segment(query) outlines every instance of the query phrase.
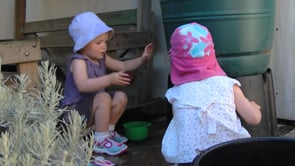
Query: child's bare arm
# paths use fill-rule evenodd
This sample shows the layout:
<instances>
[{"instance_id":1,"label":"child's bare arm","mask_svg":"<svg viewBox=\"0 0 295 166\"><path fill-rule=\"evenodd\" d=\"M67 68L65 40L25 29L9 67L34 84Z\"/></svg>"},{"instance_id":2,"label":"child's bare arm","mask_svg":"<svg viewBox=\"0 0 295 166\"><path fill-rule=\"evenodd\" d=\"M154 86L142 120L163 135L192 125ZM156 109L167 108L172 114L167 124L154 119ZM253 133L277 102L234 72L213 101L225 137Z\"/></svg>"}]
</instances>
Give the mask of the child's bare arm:
<instances>
[{"instance_id":1,"label":"child's bare arm","mask_svg":"<svg viewBox=\"0 0 295 166\"><path fill-rule=\"evenodd\" d=\"M110 73L100 77L93 78L89 78L87 74L87 67L85 61L83 60L74 59L71 64L71 70L73 73L74 80L78 89L82 92L87 92L85 93L91 92L95 92L99 90L100 89L108 87L112 85L116 85L125 86L130 84L130 78L128 78L128 74L124 73L123 71Z\"/></svg>"},{"instance_id":2,"label":"child's bare arm","mask_svg":"<svg viewBox=\"0 0 295 166\"><path fill-rule=\"evenodd\" d=\"M153 54L154 46L154 44L152 43L150 43L146 45L144 50L142 54L142 56L132 59L124 61L120 61L116 59L110 58L112 57L107 56L106 60L106 64L109 69L113 71L130 71L134 70L145 63L146 62L148 62L151 58Z\"/></svg>"},{"instance_id":3,"label":"child's bare arm","mask_svg":"<svg viewBox=\"0 0 295 166\"><path fill-rule=\"evenodd\" d=\"M244 94L238 85L234 85L234 89L233 87L235 100L236 109L238 113L248 124L255 125L259 124L261 120L261 115L260 106L253 101L249 101L245 96Z\"/></svg>"}]
</instances>

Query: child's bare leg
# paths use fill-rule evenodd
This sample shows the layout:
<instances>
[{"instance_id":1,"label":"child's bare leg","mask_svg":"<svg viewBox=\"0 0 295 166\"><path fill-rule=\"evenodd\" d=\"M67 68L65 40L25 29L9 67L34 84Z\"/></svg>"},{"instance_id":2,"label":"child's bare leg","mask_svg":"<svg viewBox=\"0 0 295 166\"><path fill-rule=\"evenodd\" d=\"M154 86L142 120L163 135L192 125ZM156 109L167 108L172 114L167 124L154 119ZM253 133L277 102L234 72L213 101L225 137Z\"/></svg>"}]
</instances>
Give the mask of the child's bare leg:
<instances>
[{"instance_id":1,"label":"child's bare leg","mask_svg":"<svg viewBox=\"0 0 295 166\"><path fill-rule=\"evenodd\" d=\"M128 146L124 144L118 142L110 137L110 133L109 130L112 107L112 100L111 96L107 93L106 92L102 92L95 95L93 102L93 111L92 115L94 115L94 121L95 127L94 138L95 142L94 147L93 149L95 153L105 153L111 155L117 155L127 150Z\"/></svg>"},{"instance_id":2,"label":"child's bare leg","mask_svg":"<svg viewBox=\"0 0 295 166\"><path fill-rule=\"evenodd\" d=\"M121 116L125 110L127 103L128 99L125 93L121 92L116 92L113 97L112 105L111 118L110 117L109 131L110 137L115 141L122 144L126 143L128 140L127 138L121 135L115 131L115 128L116 124Z\"/></svg>"},{"instance_id":3,"label":"child's bare leg","mask_svg":"<svg viewBox=\"0 0 295 166\"><path fill-rule=\"evenodd\" d=\"M111 96L107 93L106 92L102 92L95 95L97 96L94 97L93 106L93 110L92 115L95 126L95 131L98 132L107 132L110 120L112 105L112 100Z\"/></svg>"},{"instance_id":4,"label":"child's bare leg","mask_svg":"<svg viewBox=\"0 0 295 166\"><path fill-rule=\"evenodd\" d=\"M118 121L121 116L125 110L128 100L128 99L125 93L123 92L116 92L114 95L112 102L112 103L110 122L111 125L115 125Z\"/></svg>"}]
</instances>

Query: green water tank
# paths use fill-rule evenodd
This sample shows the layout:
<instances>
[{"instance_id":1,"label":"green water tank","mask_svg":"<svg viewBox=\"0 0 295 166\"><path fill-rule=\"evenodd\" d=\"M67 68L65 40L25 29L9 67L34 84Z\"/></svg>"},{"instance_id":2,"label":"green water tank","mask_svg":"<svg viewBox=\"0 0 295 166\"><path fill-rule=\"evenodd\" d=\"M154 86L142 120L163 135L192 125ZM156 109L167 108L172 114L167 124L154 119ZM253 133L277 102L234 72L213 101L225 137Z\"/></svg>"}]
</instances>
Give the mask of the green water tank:
<instances>
[{"instance_id":1,"label":"green water tank","mask_svg":"<svg viewBox=\"0 0 295 166\"><path fill-rule=\"evenodd\" d=\"M234 77L264 73L268 68L273 39L274 26L275 8L275 0L160 0L161 7L167 45L169 50L170 45L169 43L171 35L177 26L195 21L206 26L211 33L215 44L216 53L219 63L228 75Z\"/></svg>"}]
</instances>

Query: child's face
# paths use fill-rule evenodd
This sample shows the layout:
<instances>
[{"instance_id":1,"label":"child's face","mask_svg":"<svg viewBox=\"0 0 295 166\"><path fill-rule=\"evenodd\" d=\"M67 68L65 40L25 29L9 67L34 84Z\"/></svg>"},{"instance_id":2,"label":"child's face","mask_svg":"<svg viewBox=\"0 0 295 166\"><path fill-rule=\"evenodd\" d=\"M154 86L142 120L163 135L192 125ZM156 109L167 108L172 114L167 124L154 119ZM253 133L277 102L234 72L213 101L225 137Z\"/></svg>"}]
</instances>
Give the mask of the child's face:
<instances>
[{"instance_id":1,"label":"child's face","mask_svg":"<svg viewBox=\"0 0 295 166\"><path fill-rule=\"evenodd\" d=\"M88 57L90 60L95 61L99 60L103 58L107 51L107 42L109 38L109 33L105 33L97 37L89 43L81 50L81 54L82 54Z\"/></svg>"}]
</instances>

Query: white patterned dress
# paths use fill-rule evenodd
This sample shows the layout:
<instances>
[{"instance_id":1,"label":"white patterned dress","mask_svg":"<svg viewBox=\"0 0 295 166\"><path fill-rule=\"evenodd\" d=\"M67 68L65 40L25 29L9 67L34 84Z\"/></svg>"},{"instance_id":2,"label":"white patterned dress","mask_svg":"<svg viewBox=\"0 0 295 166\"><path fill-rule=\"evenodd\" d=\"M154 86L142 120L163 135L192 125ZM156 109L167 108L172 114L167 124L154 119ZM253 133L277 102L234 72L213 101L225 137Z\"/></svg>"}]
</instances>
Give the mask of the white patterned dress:
<instances>
[{"instance_id":1,"label":"white patterned dress","mask_svg":"<svg viewBox=\"0 0 295 166\"><path fill-rule=\"evenodd\" d=\"M215 76L199 81L191 82L172 87L166 93L166 97L172 105L173 111L173 117L166 131L162 140L162 153L167 162L174 163L188 163L192 162L199 152L219 143L234 139L250 137L250 135L246 129L241 125L241 122L235 110L233 87L234 84L241 85L237 80L224 76Z\"/></svg>"}]
</instances>

